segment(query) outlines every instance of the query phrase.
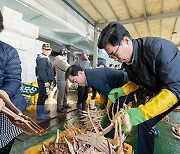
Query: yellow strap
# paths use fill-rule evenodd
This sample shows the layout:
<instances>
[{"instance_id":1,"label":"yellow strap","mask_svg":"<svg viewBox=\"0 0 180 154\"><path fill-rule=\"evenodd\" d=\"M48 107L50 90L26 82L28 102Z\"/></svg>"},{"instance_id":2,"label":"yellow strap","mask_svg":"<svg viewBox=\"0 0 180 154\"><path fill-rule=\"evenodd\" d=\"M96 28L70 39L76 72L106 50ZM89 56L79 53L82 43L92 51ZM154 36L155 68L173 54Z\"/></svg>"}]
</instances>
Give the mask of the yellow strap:
<instances>
[{"instance_id":1,"label":"yellow strap","mask_svg":"<svg viewBox=\"0 0 180 154\"><path fill-rule=\"evenodd\" d=\"M140 87L139 86L132 82L130 82L126 83L123 87L122 85L122 88L125 94L123 95L127 95L136 90Z\"/></svg>"},{"instance_id":2,"label":"yellow strap","mask_svg":"<svg viewBox=\"0 0 180 154\"><path fill-rule=\"evenodd\" d=\"M170 90L166 89L162 89L157 95L150 100L144 105L140 105L139 107L141 111L144 115L147 120L152 118L164 112L170 108L171 107L178 102L177 98L176 97Z\"/></svg>"},{"instance_id":3,"label":"yellow strap","mask_svg":"<svg viewBox=\"0 0 180 154\"><path fill-rule=\"evenodd\" d=\"M109 110L112 104L112 103L108 98L107 106L106 107L106 111L109 112Z\"/></svg>"}]
</instances>

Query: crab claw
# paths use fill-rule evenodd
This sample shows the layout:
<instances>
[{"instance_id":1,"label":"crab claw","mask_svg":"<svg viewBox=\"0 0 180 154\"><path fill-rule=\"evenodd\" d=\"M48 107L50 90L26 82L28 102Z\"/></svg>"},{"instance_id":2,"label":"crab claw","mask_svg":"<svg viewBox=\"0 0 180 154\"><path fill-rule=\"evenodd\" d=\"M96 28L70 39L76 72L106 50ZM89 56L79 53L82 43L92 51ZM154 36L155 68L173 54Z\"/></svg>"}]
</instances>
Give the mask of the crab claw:
<instances>
[{"instance_id":1,"label":"crab claw","mask_svg":"<svg viewBox=\"0 0 180 154\"><path fill-rule=\"evenodd\" d=\"M23 114L20 110L16 108L12 102L10 101L9 97L5 91L1 90L0 91L0 112L4 113L16 127L20 128L21 130L27 134L31 135L32 134L41 134L46 131L43 129L34 122L32 120L30 117L23 115Z\"/></svg>"}]
</instances>

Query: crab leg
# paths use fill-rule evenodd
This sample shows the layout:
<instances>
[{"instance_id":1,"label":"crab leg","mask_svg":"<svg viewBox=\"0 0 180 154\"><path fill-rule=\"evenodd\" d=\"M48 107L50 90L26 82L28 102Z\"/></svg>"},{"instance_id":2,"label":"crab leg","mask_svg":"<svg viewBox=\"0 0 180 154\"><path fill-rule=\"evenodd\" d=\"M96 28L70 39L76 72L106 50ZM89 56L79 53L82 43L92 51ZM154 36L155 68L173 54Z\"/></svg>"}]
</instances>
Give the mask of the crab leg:
<instances>
[{"instance_id":1,"label":"crab leg","mask_svg":"<svg viewBox=\"0 0 180 154\"><path fill-rule=\"evenodd\" d=\"M119 130L119 142L120 148L124 148L122 146L123 141L122 143L122 136L121 123L121 119L118 115L117 119Z\"/></svg>"},{"instance_id":2,"label":"crab leg","mask_svg":"<svg viewBox=\"0 0 180 154\"><path fill-rule=\"evenodd\" d=\"M111 123L108 127L104 128L100 133L100 135L104 135L111 131L113 128L114 127L114 123Z\"/></svg>"},{"instance_id":3,"label":"crab leg","mask_svg":"<svg viewBox=\"0 0 180 154\"><path fill-rule=\"evenodd\" d=\"M113 140L113 144L115 148L119 146L120 145L119 141L118 130L118 123L116 118L114 122L115 126L115 132Z\"/></svg>"},{"instance_id":4,"label":"crab leg","mask_svg":"<svg viewBox=\"0 0 180 154\"><path fill-rule=\"evenodd\" d=\"M21 114L23 113L18 109L17 109L13 103L11 101L8 95L4 90L0 90L0 98L2 98L5 103L5 106L15 113L18 114L22 113Z\"/></svg>"},{"instance_id":5,"label":"crab leg","mask_svg":"<svg viewBox=\"0 0 180 154\"><path fill-rule=\"evenodd\" d=\"M41 133L37 130L35 130L37 129L28 124L28 121L25 120L21 117L16 114L7 108L5 107L0 111L9 117L9 119L13 121L13 124L23 130L25 133L30 134L36 134Z\"/></svg>"},{"instance_id":6,"label":"crab leg","mask_svg":"<svg viewBox=\"0 0 180 154\"><path fill-rule=\"evenodd\" d=\"M116 114L119 110L119 106L120 102L119 103L119 99L118 97L118 101L117 104L118 102L117 107Z\"/></svg>"},{"instance_id":7,"label":"crab leg","mask_svg":"<svg viewBox=\"0 0 180 154\"><path fill-rule=\"evenodd\" d=\"M11 110L4 106L1 110L1 112L8 116L9 118L14 120L18 119L19 116L15 113L11 111Z\"/></svg>"},{"instance_id":8,"label":"crab leg","mask_svg":"<svg viewBox=\"0 0 180 154\"><path fill-rule=\"evenodd\" d=\"M38 132L42 133L46 131L48 128L46 129L41 128L41 127L34 122L31 118L25 115L20 115L20 117L21 117L28 121L31 126L34 127L37 131L38 129Z\"/></svg>"},{"instance_id":9,"label":"crab leg","mask_svg":"<svg viewBox=\"0 0 180 154\"><path fill-rule=\"evenodd\" d=\"M6 92L2 90L0 90L1 105L0 112L4 113L10 120L13 124L24 131L25 133L30 134L39 134L45 131L43 130L45 129L43 129L35 123L32 120L32 119L27 116L23 115L23 114L20 110L16 108L12 102L10 100ZM5 106L1 104L3 104L3 103L4 101Z\"/></svg>"},{"instance_id":10,"label":"crab leg","mask_svg":"<svg viewBox=\"0 0 180 154\"><path fill-rule=\"evenodd\" d=\"M100 133L97 126L95 124L90 114L90 110L88 105L88 112L87 112L91 123L95 131L99 136L100 134Z\"/></svg>"},{"instance_id":11,"label":"crab leg","mask_svg":"<svg viewBox=\"0 0 180 154\"><path fill-rule=\"evenodd\" d=\"M57 133L55 142L55 146L56 148L60 138L59 136L59 132L60 133L59 129L57 129Z\"/></svg>"},{"instance_id":12,"label":"crab leg","mask_svg":"<svg viewBox=\"0 0 180 154\"><path fill-rule=\"evenodd\" d=\"M75 152L73 148L73 146L66 138L65 136L64 138L68 145L69 150L71 154L75 154Z\"/></svg>"},{"instance_id":13,"label":"crab leg","mask_svg":"<svg viewBox=\"0 0 180 154\"><path fill-rule=\"evenodd\" d=\"M20 116L13 112L9 109L7 107L3 107L1 111L3 113L8 116L8 117L12 122L14 124L25 132L25 133L30 134L39 134L45 131L43 130L45 129L43 129L39 126L33 122L32 121L29 117L22 115Z\"/></svg>"},{"instance_id":14,"label":"crab leg","mask_svg":"<svg viewBox=\"0 0 180 154\"><path fill-rule=\"evenodd\" d=\"M127 112L123 110L119 111L122 112L123 112L122 117L122 121L125 127L125 133L129 133L131 131L130 118Z\"/></svg>"}]
</instances>

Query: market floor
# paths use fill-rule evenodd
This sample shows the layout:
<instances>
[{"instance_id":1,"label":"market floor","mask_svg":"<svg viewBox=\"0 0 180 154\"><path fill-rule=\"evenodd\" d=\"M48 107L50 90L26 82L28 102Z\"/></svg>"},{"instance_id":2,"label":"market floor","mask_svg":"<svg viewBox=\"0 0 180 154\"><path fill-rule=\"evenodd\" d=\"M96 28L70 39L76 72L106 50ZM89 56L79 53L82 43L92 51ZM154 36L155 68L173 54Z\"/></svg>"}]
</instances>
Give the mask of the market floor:
<instances>
[{"instance_id":1,"label":"market floor","mask_svg":"<svg viewBox=\"0 0 180 154\"><path fill-rule=\"evenodd\" d=\"M23 154L26 150L55 136L56 134L57 129L63 130L63 126L65 122L67 124L70 126L74 125L78 123L77 113L76 106L75 101L76 103L76 95L77 95L75 91L71 91L69 95L68 100L73 108L67 110L66 114L61 114L56 112L56 103L51 101L49 102L48 103L46 107L48 108L50 107L51 112L50 116L53 118L49 121L36 121L36 115L35 111L26 111L26 115L27 114L33 118L41 127L45 128L49 127L48 131L42 136L29 136L23 133L23 134L17 137L20 140L16 140L11 151L11 154ZM160 136L155 138L155 154L178 154L180 150L180 140L177 139L172 135L171 130L172 126L169 124L164 123L160 121L156 127L160 132ZM171 124L180 124L180 112L171 112L169 115Z\"/></svg>"}]
</instances>

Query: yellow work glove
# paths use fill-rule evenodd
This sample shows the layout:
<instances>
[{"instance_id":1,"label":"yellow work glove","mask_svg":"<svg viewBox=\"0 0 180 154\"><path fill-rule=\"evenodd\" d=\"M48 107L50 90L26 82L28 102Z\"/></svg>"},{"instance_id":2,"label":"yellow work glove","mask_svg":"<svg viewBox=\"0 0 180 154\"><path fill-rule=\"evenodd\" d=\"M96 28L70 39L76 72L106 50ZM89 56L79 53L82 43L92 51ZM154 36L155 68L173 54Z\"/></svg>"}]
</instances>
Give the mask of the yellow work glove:
<instances>
[{"instance_id":1,"label":"yellow work glove","mask_svg":"<svg viewBox=\"0 0 180 154\"><path fill-rule=\"evenodd\" d=\"M144 105L140 105L138 108L134 108L128 109L125 111L129 114L131 127L139 124L156 116L164 112L174 105L174 104L178 102L177 98L176 97L170 90L166 89L162 89L157 95L150 100Z\"/></svg>"},{"instance_id":2,"label":"yellow work glove","mask_svg":"<svg viewBox=\"0 0 180 154\"><path fill-rule=\"evenodd\" d=\"M115 88L110 91L108 95L108 99L113 103L114 103L116 99L122 96L123 96L127 95L136 90L140 87L139 86L132 82L129 82L127 83L123 86L119 88Z\"/></svg>"}]
</instances>

